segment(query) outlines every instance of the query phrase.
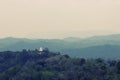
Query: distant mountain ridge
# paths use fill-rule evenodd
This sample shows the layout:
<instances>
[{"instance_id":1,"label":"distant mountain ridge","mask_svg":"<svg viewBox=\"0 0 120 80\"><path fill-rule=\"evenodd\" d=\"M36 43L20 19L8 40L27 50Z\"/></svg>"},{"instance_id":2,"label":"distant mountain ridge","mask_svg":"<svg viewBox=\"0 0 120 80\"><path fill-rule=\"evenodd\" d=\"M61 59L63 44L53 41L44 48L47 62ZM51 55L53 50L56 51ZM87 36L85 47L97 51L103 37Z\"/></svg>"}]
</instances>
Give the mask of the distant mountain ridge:
<instances>
[{"instance_id":1,"label":"distant mountain ridge","mask_svg":"<svg viewBox=\"0 0 120 80\"><path fill-rule=\"evenodd\" d=\"M63 53L65 53L75 57L88 58L96 58L111 59L120 59L120 46L114 45L103 45L101 46L94 46L83 48L77 49L73 49L63 50Z\"/></svg>"},{"instance_id":2,"label":"distant mountain ridge","mask_svg":"<svg viewBox=\"0 0 120 80\"><path fill-rule=\"evenodd\" d=\"M110 55L113 53L109 53L109 50L107 49L111 49L111 50L111 51L115 53L114 54L117 53L116 56L117 56L119 52L120 53L119 49L113 50L112 49L116 48L119 48L120 50L120 34L115 34L117 35L100 36L93 36L95 37L86 38L84 39L71 37L63 39L33 39L21 38L17 38L7 37L9 38L0 39L0 51L5 51L9 50L14 51L19 51L23 49L38 49L40 47L46 47L50 49L52 51L66 53L70 54L72 56L82 56L82 53L87 54L82 57L84 57L88 55L88 50L90 54L92 54L95 50L96 48L99 52L100 49L104 47L104 49L106 53L106 54L110 54ZM98 52L94 53L94 55L99 53L99 54L101 53ZM109 45L107 48L106 45ZM92 50L89 51L89 49L90 49ZM98 48L99 47L101 48ZM113 48L110 48L111 47Z\"/></svg>"}]
</instances>

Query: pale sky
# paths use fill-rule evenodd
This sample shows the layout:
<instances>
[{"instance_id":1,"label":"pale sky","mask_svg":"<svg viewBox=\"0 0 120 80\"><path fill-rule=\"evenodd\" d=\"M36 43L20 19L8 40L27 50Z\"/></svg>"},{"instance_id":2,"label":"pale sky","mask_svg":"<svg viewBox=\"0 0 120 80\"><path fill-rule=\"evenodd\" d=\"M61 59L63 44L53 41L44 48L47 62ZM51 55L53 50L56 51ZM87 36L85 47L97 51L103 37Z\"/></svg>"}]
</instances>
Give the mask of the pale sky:
<instances>
[{"instance_id":1,"label":"pale sky","mask_svg":"<svg viewBox=\"0 0 120 80\"><path fill-rule=\"evenodd\" d=\"M120 0L0 0L0 38L8 37L12 37L37 38L55 38L74 37L85 37L97 35L120 34Z\"/></svg>"}]
</instances>

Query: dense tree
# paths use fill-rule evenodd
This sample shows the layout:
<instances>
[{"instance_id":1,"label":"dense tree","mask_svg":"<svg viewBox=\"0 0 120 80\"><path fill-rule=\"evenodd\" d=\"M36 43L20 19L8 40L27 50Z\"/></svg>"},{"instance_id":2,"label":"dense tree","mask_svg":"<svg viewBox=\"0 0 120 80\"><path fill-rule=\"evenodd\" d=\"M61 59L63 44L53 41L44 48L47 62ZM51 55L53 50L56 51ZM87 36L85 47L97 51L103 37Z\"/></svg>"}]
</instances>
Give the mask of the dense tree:
<instances>
[{"instance_id":1,"label":"dense tree","mask_svg":"<svg viewBox=\"0 0 120 80\"><path fill-rule=\"evenodd\" d=\"M118 61L116 67L117 67L117 71L120 75L120 61Z\"/></svg>"},{"instance_id":2,"label":"dense tree","mask_svg":"<svg viewBox=\"0 0 120 80\"><path fill-rule=\"evenodd\" d=\"M24 50L20 52L21 51L14 52L10 51L0 52L0 80L120 80L120 61L118 60L104 60L100 58L96 59L92 59L76 58L72 58L67 55L62 55L57 53L51 52L47 49L45 50L43 54L37 54L40 52L36 50L32 51L30 50L28 51L24 49Z\"/></svg>"}]
</instances>

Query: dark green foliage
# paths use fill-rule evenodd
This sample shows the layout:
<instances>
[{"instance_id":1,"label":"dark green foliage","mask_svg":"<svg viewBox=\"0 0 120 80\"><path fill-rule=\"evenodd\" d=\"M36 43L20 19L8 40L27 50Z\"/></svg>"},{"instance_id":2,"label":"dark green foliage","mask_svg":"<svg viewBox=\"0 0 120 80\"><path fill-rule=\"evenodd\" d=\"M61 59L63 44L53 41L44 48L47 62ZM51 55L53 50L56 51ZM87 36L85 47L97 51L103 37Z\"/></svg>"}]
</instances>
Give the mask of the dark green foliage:
<instances>
[{"instance_id":1,"label":"dark green foliage","mask_svg":"<svg viewBox=\"0 0 120 80\"><path fill-rule=\"evenodd\" d=\"M117 68L118 73L120 74L120 61L118 61L116 66Z\"/></svg>"},{"instance_id":2,"label":"dark green foliage","mask_svg":"<svg viewBox=\"0 0 120 80\"><path fill-rule=\"evenodd\" d=\"M0 52L0 80L120 80L120 61L118 60L109 60L109 61L101 59L102 58L94 59L74 58L72 58L67 55L59 55L61 54L51 52L46 48L43 53L44 54L37 54L39 53L37 50L33 51L28 51L24 49L23 51L19 52L14 52L10 51Z\"/></svg>"}]
</instances>

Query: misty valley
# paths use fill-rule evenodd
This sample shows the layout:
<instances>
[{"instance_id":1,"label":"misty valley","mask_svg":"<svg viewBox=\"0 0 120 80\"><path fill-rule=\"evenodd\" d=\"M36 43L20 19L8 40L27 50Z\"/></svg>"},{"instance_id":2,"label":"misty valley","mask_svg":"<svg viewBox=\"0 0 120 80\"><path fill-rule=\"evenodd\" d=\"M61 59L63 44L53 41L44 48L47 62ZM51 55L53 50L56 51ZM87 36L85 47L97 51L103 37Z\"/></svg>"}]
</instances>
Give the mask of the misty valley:
<instances>
[{"instance_id":1,"label":"misty valley","mask_svg":"<svg viewBox=\"0 0 120 80\"><path fill-rule=\"evenodd\" d=\"M0 0L0 80L120 80L120 0Z\"/></svg>"},{"instance_id":2,"label":"misty valley","mask_svg":"<svg viewBox=\"0 0 120 80\"><path fill-rule=\"evenodd\" d=\"M92 37L84 39L69 37L71 38L59 39L34 39L36 40L21 38L14 38L10 37L8 38L0 39L0 80L120 80L120 36L118 33L117 35L99 36Z\"/></svg>"},{"instance_id":3,"label":"misty valley","mask_svg":"<svg viewBox=\"0 0 120 80\"><path fill-rule=\"evenodd\" d=\"M0 51L21 51L23 49L32 50L36 49L40 48L38 47L49 48L50 51L56 52L60 52L62 54L67 54L72 57L90 58L96 58L113 59L119 59L120 57L120 34L116 34L114 35L98 36L91 37L87 38L76 38L72 37L61 39L35 39L19 38L14 38L10 37L2 39L0 39Z\"/></svg>"}]
</instances>

